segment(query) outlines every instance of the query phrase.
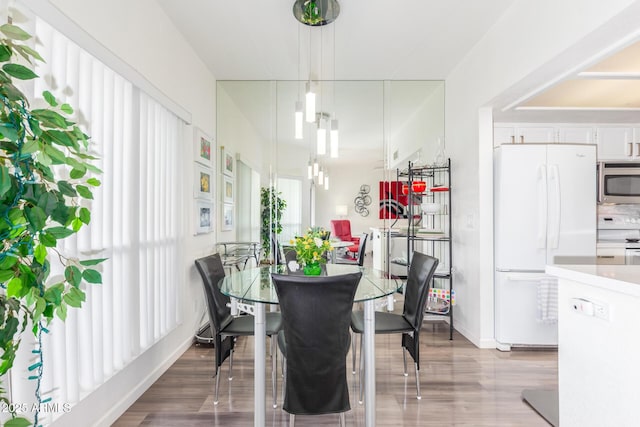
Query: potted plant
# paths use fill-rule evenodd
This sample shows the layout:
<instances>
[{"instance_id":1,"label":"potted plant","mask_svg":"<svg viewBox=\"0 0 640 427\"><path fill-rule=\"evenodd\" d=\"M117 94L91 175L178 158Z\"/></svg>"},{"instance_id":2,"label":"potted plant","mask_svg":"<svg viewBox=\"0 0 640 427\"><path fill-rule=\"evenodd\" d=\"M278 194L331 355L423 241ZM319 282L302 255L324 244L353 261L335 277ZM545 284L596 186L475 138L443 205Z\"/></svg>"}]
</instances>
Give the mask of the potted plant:
<instances>
[{"instance_id":1,"label":"potted plant","mask_svg":"<svg viewBox=\"0 0 640 427\"><path fill-rule=\"evenodd\" d=\"M332 250L330 242L327 238L329 233L322 228L318 227L314 227L309 229L304 236L295 237L291 242L296 252L297 263L302 266L304 275L320 275L322 272L321 264L327 263L327 252Z\"/></svg>"},{"instance_id":2,"label":"potted plant","mask_svg":"<svg viewBox=\"0 0 640 427\"><path fill-rule=\"evenodd\" d=\"M286 201L280 197L281 193L277 191L274 187L261 187L261 238L263 255L263 261L268 260L271 254L271 241L273 235L274 239L282 230L281 221L282 215L286 207Z\"/></svg>"},{"instance_id":3,"label":"potted plant","mask_svg":"<svg viewBox=\"0 0 640 427\"><path fill-rule=\"evenodd\" d=\"M20 63L33 65L34 61L43 61L39 54L24 42L32 37L16 25L7 24L0 26L0 234L2 245L0 255L0 378L12 368L21 339L21 335L28 327L41 343L41 335L54 317L65 320L68 307L80 307L85 300L84 283L102 283L101 273L94 268L104 259L83 260L67 257L57 249L58 242L76 233L91 221L91 214L83 200L93 199L92 189L100 185L100 181L94 176L102 172L90 162L97 159L89 154L89 139L74 122L68 119L74 110L67 104L60 104L50 92L44 92L43 96L48 106L44 108L32 108L28 99L14 84L14 80L30 80L38 77L31 68ZM39 383L42 376L42 351L37 347L32 351L41 359L30 368L30 375ZM12 411L12 419L4 423L5 427L18 427L32 424ZM40 396L36 393L37 405L34 414L34 425L38 425L38 411L41 403ZM52 269L58 269L62 274L55 280L50 275ZM0 402L9 403L0 386Z\"/></svg>"}]
</instances>

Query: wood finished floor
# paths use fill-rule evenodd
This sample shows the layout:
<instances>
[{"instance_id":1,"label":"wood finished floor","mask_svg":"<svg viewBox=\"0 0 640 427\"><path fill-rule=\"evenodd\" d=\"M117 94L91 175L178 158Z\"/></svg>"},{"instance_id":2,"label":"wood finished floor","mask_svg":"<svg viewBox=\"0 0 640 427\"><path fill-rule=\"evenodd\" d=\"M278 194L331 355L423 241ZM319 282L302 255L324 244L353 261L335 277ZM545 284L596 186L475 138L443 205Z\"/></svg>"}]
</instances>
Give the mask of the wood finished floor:
<instances>
[{"instance_id":1,"label":"wood finished floor","mask_svg":"<svg viewBox=\"0 0 640 427\"><path fill-rule=\"evenodd\" d=\"M477 348L456 332L452 341L448 340L448 325L438 322L424 324L421 333L421 380L422 400L416 400L414 376L411 370L408 377L402 376L403 366L399 335L381 335L376 337L376 381L377 395L376 426L548 426L549 424L520 399L524 388L557 389L557 351L523 351L503 352ZM212 348L194 345L148 390L116 421L114 427L154 426L161 427L232 426L253 426L253 337L243 337L238 340L234 363L234 378L228 382L228 362L224 363L221 380L219 405L213 406L214 374L214 354ZM364 426L364 407L357 402L357 376L349 375L352 410L346 414L347 426ZM288 415L280 407L271 409L271 395L270 362L267 360L267 426L288 426ZM296 417L296 426L338 425L338 415L329 416ZM279 383L279 405L281 387Z\"/></svg>"}]
</instances>

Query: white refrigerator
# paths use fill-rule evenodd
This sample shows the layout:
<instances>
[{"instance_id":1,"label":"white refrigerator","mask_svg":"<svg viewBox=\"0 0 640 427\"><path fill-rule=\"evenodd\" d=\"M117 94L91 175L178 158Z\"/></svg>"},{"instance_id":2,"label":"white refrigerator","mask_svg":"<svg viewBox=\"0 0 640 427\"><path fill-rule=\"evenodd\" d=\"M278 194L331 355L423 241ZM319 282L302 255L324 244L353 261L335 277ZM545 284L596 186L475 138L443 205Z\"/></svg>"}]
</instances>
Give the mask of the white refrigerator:
<instances>
[{"instance_id":1,"label":"white refrigerator","mask_svg":"<svg viewBox=\"0 0 640 427\"><path fill-rule=\"evenodd\" d=\"M513 346L557 346L557 283L553 277L544 274L545 265L554 263L555 256L596 256L596 190L596 145L560 144L514 144L496 147L494 151L494 190L495 334L498 349L508 350Z\"/></svg>"}]
</instances>

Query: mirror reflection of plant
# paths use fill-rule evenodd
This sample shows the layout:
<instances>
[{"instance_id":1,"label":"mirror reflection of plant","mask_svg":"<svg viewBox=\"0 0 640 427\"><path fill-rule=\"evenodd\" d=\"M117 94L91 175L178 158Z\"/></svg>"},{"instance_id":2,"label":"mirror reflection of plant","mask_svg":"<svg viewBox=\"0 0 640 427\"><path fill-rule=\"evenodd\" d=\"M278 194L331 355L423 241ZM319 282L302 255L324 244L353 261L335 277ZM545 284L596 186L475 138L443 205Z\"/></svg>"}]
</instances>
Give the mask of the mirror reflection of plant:
<instances>
[{"instance_id":1,"label":"mirror reflection of plant","mask_svg":"<svg viewBox=\"0 0 640 427\"><path fill-rule=\"evenodd\" d=\"M280 197L281 193L277 191L274 187L261 187L261 239L264 258L268 258L271 253L271 238L272 234L276 236L281 233L282 229L281 221L282 215L287 205L285 200Z\"/></svg>"},{"instance_id":2,"label":"mirror reflection of plant","mask_svg":"<svg viewBox=\"0 0 640 427\"><path fill-rule=\"evenodd\" d=\"M0 27L0 233L2 243L0 261L0 377L12 368L23 332L29 327L40 343L42 333L54 318L66 319L68 307L80 307L85 300L84 283L98 284L102 282L101 274L95 267L105 259L81 260L66 257L56 249L59 241L75 234L92 219L88 207L82 206L82 201L93 199L92 188L100 186L100 181L93 176L102 172L90 162L98 159L89 154L89 139L74 122L66 118L74 112L68 104L60 104L50 92L44 91L43 96L48 108L31 108L28 99L14 84L14 80L30 80L38 77L30 68L17 62L26 60L31 66L36 61L43 61L40 55L24 43L32 37L16 25L6 24ZM36 397L40 404L39 385L42 373L42 351L38 347L34 352L41 360L29 368L38 382ZM12 413L12 419L3 424L7 427L31 425L29 421ZM52 255L65 273L55 280L48 280L52 269ZM4 389L0 388L0 401L8 403ZM33 424L38 425L38 409Z\"/></svg>"}]
</instances>

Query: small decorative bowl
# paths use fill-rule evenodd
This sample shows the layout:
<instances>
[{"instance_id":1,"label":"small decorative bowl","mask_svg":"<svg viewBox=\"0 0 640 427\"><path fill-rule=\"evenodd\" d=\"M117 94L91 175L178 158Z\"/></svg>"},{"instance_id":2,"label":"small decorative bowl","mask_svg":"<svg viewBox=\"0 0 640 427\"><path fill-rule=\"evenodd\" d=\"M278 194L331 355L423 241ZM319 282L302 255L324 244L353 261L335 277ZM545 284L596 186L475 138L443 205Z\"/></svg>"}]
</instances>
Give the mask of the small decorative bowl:
<instances>
[{"instance_id":1,"label":"small decorative bowl","mask_svg":"<svg viewBox=\"0 0 640 427\"><path fill-rule=\"evenodd\" d=\"M441 204L439 203L423 203L421 206L423 213L428 214L435 214L440 212L441 210Z\"/></svg>"}]
</instances>

